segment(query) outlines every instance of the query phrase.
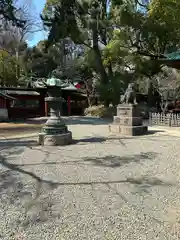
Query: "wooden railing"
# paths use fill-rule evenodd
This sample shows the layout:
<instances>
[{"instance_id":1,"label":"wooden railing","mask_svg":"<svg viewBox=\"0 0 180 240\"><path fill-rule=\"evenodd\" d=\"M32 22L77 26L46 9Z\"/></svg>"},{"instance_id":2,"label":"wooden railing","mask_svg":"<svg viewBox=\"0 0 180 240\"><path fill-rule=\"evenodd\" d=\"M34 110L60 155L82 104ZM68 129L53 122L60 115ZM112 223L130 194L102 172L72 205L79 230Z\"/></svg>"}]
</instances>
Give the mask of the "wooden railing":
<instances>
[{"instance_id":1,"label":"wooden railing","mask_svg":"<svg viewBox=\"0 0 180 240\"><path fill-rule=\"evenodd\" d=\"M169 114L159 113L150 113L149 116L149 125L160 125L174 127L180 127L180 114L168 113Z\"/></svg>"}]
</instances>

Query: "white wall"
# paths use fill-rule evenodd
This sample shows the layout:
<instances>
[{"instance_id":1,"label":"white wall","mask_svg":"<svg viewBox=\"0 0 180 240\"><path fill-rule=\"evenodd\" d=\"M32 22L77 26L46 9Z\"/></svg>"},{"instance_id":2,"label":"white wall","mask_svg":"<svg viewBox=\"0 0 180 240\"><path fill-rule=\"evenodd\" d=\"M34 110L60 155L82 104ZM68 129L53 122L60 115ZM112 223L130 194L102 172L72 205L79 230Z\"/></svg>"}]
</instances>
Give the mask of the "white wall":
<instances>
[{"instance_id":1,"label":"white wall","mask_svg":"<svg viewBox=\"0 0 180 240\"><path fill-rule=\"evenodd\" d=\"M0 108L0 121L5 120L9 119L8 118L8 110L5 108Z\"/></svg>"}]
</instances>

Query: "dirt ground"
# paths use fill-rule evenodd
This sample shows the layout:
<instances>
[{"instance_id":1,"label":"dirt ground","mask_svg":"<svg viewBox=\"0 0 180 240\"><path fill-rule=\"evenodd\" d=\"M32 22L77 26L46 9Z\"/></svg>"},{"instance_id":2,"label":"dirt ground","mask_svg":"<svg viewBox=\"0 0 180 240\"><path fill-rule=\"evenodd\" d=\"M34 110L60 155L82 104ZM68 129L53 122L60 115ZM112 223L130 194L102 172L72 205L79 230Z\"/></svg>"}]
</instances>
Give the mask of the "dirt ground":
<instances>
[{"instance_id":1,"label":"dirt ground","mask_svg":"<svg viewBox=\"0 0 180 240\"><path fill-rule=\"evenodd\" d=\"M0 123L0 138L5 137L22 135L40 131L41 128L43 124L40 123L36 124L20 123Z\"/></svg>"}]
</instances>

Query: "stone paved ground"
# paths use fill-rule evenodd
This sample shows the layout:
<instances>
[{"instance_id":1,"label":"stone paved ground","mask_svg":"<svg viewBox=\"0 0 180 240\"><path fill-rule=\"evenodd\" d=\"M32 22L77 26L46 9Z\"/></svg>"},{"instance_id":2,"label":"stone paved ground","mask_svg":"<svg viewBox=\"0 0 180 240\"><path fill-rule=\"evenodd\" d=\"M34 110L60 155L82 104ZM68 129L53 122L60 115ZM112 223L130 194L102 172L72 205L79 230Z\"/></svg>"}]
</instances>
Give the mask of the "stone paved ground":
<instances>
[{"instance_id":1,"label":"stone paved ground","mask_svg":"<svg viewBox=\"0 0 180 240\"><path fill-rule=\"evenodd\" d=\"M76 141L71 145L63 147L40 147L35 145L35 139L16 141L0 141L0 239L7 240L39 240L43 239L60 240L113 240L117 239L134 240L167 240L180 239L180 141L179 137L163 135L157 132L146 136L131 138L116 138L108 135L107 126L99 123L93 125L87 124L70 126Z\"/></svg>"}]
</instances>

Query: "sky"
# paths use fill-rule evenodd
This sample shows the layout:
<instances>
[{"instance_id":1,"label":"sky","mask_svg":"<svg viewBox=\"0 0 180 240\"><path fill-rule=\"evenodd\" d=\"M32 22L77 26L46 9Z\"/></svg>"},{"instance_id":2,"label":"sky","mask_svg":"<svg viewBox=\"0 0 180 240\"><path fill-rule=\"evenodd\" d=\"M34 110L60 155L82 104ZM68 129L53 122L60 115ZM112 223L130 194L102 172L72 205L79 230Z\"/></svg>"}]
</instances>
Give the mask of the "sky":
<instances>
[{"instance_id":1,"label":"sky","mask_svg":"<svg viewBox=\"0 0 180 240\"><path fill-rule=\"evenodd\" d=\"M41 40L45 39L45 33L42 31L40 32L35 33L31 40L28 41L28 45L30 46L34 46L35 45ZM35 7L37 13L39 16L42 11L45 4L46 0L33 0L33 4Z\"/></svg>"}]
</instances>

